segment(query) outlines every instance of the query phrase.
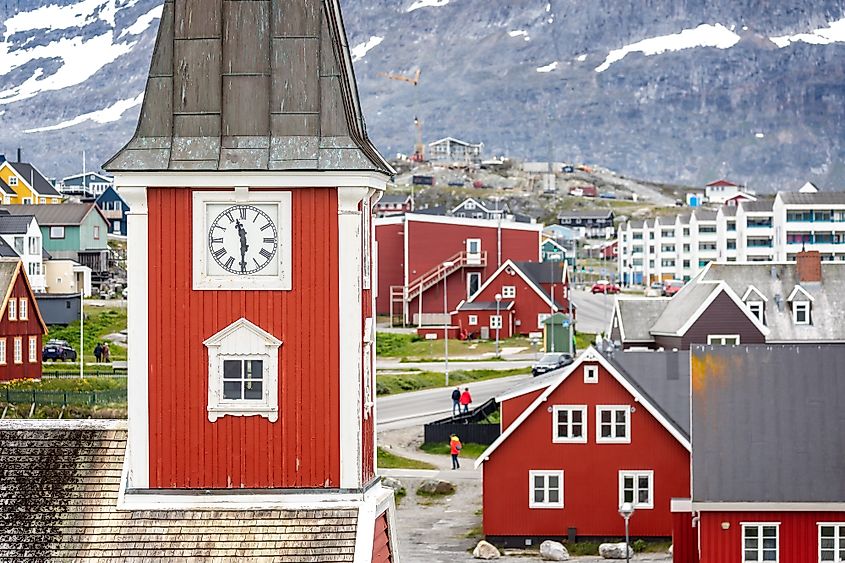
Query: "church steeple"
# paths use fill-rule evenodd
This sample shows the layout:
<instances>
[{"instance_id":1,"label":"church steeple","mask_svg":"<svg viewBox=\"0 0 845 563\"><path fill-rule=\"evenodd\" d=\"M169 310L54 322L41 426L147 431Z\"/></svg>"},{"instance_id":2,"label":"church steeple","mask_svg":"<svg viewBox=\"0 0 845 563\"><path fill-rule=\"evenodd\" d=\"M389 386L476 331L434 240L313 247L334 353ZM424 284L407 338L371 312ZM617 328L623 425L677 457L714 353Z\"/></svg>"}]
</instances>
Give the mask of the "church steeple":
<instances>
[{"instance_id":1,"label":"church steeple","mask_svg":"<svg viewBox=\"0 0 845 563\"><path fill-rule=\"evenodd\" d=\"M360 105L338 0L166 0L152 61L139 123L132 140L103 167L111 172L196 170L201 171L285 171L356 170L392 174L392 170L368 139Z\"/></svg>"}]
</instances>

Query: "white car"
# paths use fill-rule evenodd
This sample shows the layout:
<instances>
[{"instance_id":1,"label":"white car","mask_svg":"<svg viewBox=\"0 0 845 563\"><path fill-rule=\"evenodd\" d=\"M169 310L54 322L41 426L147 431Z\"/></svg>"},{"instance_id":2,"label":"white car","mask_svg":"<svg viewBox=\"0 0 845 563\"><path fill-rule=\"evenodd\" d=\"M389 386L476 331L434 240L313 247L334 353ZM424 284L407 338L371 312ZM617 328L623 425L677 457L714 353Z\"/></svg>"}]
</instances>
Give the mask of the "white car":
<instances>
[{"instance_id":1,"label":"white car","mask_svg":"<svg viewBox=\"0 0 845 563\"><path fill-rule=\"evenodd\" d=\"M653 282L649 287L645 289L645 297L659 297L663 295L664 289L664 284L661 282Z\"/></svg>"}]
</instances>

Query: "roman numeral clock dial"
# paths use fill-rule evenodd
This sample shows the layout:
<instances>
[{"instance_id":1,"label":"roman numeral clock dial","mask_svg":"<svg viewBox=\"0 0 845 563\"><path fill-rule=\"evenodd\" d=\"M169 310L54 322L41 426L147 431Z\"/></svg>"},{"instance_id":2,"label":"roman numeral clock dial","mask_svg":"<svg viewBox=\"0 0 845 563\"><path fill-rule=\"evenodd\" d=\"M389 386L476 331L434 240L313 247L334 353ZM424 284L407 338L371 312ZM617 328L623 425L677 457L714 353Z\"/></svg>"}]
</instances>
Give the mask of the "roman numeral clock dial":
<instances>
[{"instance_id":1,"label":"roman numeral clock dial","mask_svg":"<svg viewBox=\"0 0 845 563\"><path fill-rule=\"evenodd\" d=\"M218 265L231 274L242 276L259 275L271 265L279 249L279 228L268 213L254 205L234 205L225 209L214 218L208 230L208 248L211 256Z\"/></svg>"}]
</instances>

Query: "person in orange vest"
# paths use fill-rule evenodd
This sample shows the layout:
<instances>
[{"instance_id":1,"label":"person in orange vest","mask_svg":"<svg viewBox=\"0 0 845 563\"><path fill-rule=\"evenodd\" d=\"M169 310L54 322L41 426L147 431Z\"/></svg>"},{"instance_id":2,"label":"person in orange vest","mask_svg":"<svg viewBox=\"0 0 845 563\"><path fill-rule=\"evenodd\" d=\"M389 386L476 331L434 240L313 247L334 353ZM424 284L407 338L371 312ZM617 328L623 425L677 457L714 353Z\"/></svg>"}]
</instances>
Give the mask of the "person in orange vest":
<instances>
[{"instance_id":1,"label":"person in orange vest","mask_svg":"<svg viewBox=\"0 0 845 563\"><path fill-rule=\"evenodd\" d=\"M455 434L451 434L450 443L450 450L452 461L452 470L460 469L459 454L462 448L462 445L459 439Z\"/></svg>"},{"instance_id":2,"label":"person in orange vest","mask_svg":"<svg viewBox=\"0 0 845 563\"><path fill-rule=\"evenodd\" d=\"M463 408L463 413L469 413L469 405L471 404L472 400L468 387L466 387L461 395L460 399L460 403Z\"/></svg>"}]
</instances>

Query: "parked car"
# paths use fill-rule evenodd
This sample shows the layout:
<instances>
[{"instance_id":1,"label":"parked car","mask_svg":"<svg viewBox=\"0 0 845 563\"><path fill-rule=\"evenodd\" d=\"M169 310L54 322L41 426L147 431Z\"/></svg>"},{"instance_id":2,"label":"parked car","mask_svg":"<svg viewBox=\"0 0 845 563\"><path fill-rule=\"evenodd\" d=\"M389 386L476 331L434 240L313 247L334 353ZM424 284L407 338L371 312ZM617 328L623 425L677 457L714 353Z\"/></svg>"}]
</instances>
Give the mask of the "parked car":
<instances>
[{"instance_id":1,"label":"parked car","mask_svg":"<svg viewBox=\"0 0 845 563\"><path fill-rule=\"evenodd\" d=\"M532 368L532 375L535 377L561 368L571 364L575 361L569 353L545 353L540 359Z\"/></svg>"},{"instance_id":2,"label":"parked car","mask_svg":"<svg viewBox=\"0 0 845 563\"><path fill-rule=\"evenodd\" d=\"M76 361L77 357L77 352L69 345L67 341L61 340L49 340L43 348L42 353L42 361L54 360L55 361Z\"/></svg>"},{"instance_id":3,"label":"parked car","mask_svg":"<svg viewBox=\"0 0 845 563\"><path fill-rule=\"evenodd\" d=\"M617 294L621 292L620 287L614 284L607 280L599 280L591 287L591 293L594 294L600 293L613 294Z\"/></svg>"},{"instance_id":4,"label":"parked car","mask_svg":"<svg viewBox=\"0 0 845 563\"><path fill-rule=\"evenodd\" d=\"M664 286L663 282L653 282L645 291L645 297L659 297L664 295Z\"/></svg>"},{"instance_id":5,"label":"parked car","mask_svg":"<svg viewBox=\"0 0 845 563\"><path fill-rule=\"evenodd\" d=\"M681 290L684 285L684 282L680 280L670 280L664 283L663 295L669 297L673 296Z\"/></svg>"}]
</instances>

